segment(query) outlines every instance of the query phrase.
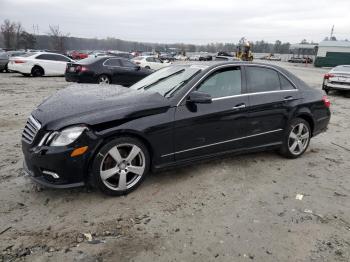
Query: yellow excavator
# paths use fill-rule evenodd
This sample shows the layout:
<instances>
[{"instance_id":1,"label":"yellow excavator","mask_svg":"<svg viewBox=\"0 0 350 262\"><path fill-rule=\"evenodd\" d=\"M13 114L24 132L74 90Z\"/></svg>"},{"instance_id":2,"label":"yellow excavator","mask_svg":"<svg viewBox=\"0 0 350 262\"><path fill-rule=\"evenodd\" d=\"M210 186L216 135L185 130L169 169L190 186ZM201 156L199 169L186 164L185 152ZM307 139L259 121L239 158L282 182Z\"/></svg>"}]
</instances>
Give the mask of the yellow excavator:
<instances>
[{"instance_id":1,"label":"yellow excavator","mask_svg":"<svg viewBox=\"0 0 350 262\"><path fill-rule=\"evenodd\" d=\"M236 53L236 57L242 60L243 61L253 61L253 55L251 51L252 44L248 41L247 42L246 38L242 37L239 42L239 43L237 47Z\"/></svg>"}]
</instances>

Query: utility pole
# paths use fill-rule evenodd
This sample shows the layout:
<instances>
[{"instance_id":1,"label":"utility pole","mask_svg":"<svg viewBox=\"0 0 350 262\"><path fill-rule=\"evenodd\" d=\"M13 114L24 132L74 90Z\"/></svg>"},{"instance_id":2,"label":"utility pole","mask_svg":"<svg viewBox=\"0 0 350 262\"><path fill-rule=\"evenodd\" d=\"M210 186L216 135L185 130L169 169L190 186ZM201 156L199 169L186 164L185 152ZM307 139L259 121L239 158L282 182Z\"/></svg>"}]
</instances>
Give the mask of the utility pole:
<instances>
[{"instance_id":1,"label":"utility pole","mask_svg":"<svg viewBox=\"0 0 350 262\"><path fill-rule=\"evenodd\" d=\"M331 30L330 39L331 41L333 39L334 27L334 25L333 25Z\"/></svg>"}]
</instances>

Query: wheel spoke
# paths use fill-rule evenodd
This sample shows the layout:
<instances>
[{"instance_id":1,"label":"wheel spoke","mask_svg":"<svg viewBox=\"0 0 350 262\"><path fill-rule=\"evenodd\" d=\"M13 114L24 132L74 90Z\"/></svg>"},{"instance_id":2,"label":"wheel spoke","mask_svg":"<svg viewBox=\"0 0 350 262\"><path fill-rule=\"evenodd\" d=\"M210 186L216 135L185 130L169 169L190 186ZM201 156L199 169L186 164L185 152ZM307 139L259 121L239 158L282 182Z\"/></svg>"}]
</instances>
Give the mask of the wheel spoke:
<instances>
[{"instance_id":1,"label":"wheel spoke","mask_svg":"<svg viewBox=\"0 0 350 262\"><path fill-rule=\"evenodd\" d=\"M119 151L117 147L116 146L112 148L109 152L109 154L118 164L121 163L122 159L122 158Z\"/></svg>"},{"instance_id":2,"label":"wheel spoke","mask_svg":"<svg viewBox=\"0 0 350 262\"><path fill-rule=\"evenodd\" d=\"M294 142L290 148L290 151L294 152L298 144L297 140L296 142L295 140Z\"/></svg>"},{"instance_id":3,"label":"wheel spoke","mask_svg":"<svg viewBox=\"0 0 350 262\"><path fill-rule=\"evenodd\" d=\"M290 134L290 138L295 139L293 140L297 139L297 135L292 131Z\"/></svg>"},{"instance_id":4,"label":"wheel spoke","mask_svg":"<svg viewBox=\"0 0 350 262\"><path fill-rule=\"evenodd\" d=\"M100 172L102 180L106 180L111 177L115 175L117 172L117 168L115 167L113 168L101 171L101 174Z\"/></svg>"},{"instance_id":5,"label":"wheel spoke","mask_svg":"<svg viewBox=\"0 0 350 262\"><path fill-rule=\"evenodd\" d=\"M297 141L299 142L297 143L299 148L299 151L302 151L304 146L303 145L301 141Z\"/></svg>"},{"instance_id":6,"label":"wheel spoke","mask_svg":"<svg viewBox=\"0 0 350 262\"><path fill-rule=\"evenodd\" d=\"M126 162L131 163L131 162L140 152L141 151L140 148L134 145L132 148L132 149L126 159Z\"/></svg>"},{"instance_id":7,"label":"wheel spoke","mask_svg":"<svg viewBox=\"0 0 350 262\"><path fill-rule=\"evenodd\" d=\"M140 166L129 166L128 168L128 172L130 172L138 175L142 175L144 171L144 167Z\"/></svg>"},{"instance_id":8,"label":"wheel spoke","mask_svg":"<svg viewBox=\"0 0 350 262\"><path fill-rule=\"evenodd\" d=\"M298 133L296 134L301 135L304 128L304 124L300 123L298 129Z\"/></svg>"},{"instance_id":9,"label":"wheel spoke","mask_svg":"<svg viewBox=\"0 0 350 262\"><path fill-rule=\"evenodd\" d=\"M123 190L124 190L128 187L126 187L127 183L126 178L127 180L126 172L122 171L119 175L118 189Z\"/></svg>"},{"instance_id":10,"label":"wheel spoke","mask_svg":"<svg viewBox=\"0 0 350 262\"><path fill-rule=\"evenodd\" d=\"M301 138L304 139L308 139L309 137L309 132L304 133L306 134L301 135Z\"/></svg>"}]
</instances>

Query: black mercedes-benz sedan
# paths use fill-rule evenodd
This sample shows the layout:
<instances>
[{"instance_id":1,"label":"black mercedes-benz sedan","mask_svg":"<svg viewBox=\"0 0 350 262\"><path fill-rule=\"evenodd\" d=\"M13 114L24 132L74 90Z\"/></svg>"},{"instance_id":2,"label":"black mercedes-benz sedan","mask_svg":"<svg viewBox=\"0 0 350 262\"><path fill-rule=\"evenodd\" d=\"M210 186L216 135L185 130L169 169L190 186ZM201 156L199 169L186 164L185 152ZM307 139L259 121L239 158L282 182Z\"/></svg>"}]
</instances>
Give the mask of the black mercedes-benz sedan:
<instances>
[{"instance_id":1,"label":"black mercedes-benz sedan","mask_svg":"<svg viewBox=\"0 0 350 262\"><path fill-rule=\"evenodd\" d=\"M239 62L226 62L207 65L176 65L164 68L145 78L129 88L117 86L73 85L58 92L47 99L34 110L28 120L22 135L22 146L25 160L24 169L34 181L47 186L62 188L91 184L108 194L115 195L126 194L138 186L150 170L157 170L191 163L195 161L227 154L275 149L288 158L300 157L307 149L311 138L326 129L330 118L330 101L321 91L308 87L303 81L280 67L262 64Z\"/></svg>"},{"instance_id":2,"label":"black mercedes-benz sedan","mask_svg":"<svg viewBox=\"0 0 350 262\"><path fill-rule=\"evenodd\" d=\"M84 59L74 63L68 63L66 68L65 77L67 82L89 83L110 84L116 84L126 86L130 86L135 83L154 72L140 67L129 60L125 58L112 56L104 56L102 57L92 57Z\"/></svg>"}]
</instances>

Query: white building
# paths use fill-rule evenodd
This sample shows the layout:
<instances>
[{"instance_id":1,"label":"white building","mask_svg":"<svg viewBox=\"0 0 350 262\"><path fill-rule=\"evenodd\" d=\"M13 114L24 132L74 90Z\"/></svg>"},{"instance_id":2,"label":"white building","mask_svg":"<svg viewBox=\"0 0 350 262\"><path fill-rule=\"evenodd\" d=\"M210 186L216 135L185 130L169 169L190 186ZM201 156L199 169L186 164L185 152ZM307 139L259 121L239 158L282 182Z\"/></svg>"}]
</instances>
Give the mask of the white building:
<instances>
[{"instance_id":1,"label":"white building","mask_svg":"<svg viewBox=\"0 0 350 262\"><path fill-rule=\"evenodd\" d=\"M315 62L315 66L320 67L332 67L343 64L349 64L350 66L350 41L323 41L319 43Z\"/></svg>"}]
</instances>

